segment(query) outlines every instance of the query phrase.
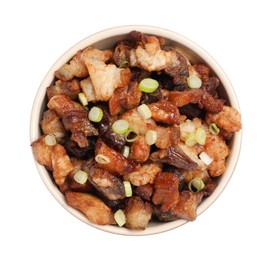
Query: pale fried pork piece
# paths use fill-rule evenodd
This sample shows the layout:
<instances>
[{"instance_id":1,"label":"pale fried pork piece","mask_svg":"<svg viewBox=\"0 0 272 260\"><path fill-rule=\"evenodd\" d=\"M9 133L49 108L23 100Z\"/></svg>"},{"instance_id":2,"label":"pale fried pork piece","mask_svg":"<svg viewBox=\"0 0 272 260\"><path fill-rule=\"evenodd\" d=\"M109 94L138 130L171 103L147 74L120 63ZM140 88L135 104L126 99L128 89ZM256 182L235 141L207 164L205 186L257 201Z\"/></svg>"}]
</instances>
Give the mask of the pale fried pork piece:
<instances>
[{"instance_id":1,"label":"pale fried pork piece","mask_svg":"<svg viewBox=\"0 0 272 260\"><path fill-rule=\"evenodd\" d=\"M152 199L152 200L155 205L160 205L160 209L165 212L171 209L178 202L179 196L179 192L178 188L179 186L179 179L177 175L173 173L165 172L160 172L156 177L154 184L154 193Z\"/></svg>"},{"instance_id":2,"label":"pale fried pork piece","mask_svg":"<svg viewBox=\"0 0 272 260\"><path fill-rule=\"evenodd\" d=\"M138 87L138 83L136 82L130 82L128 86L122 87L117 88L109 101L109 110L111 115L114 116L124 112L126 110L132 109L137 107L139 104L141 99L142 93L140 89Z\"/></svg>"},{"instance_id":3,"label":"pale fried pork piece","mask_svg":"<svg viewBox=\"0 0 272 260\"><path fill-rule=\"evenodd\" d=\"M131 146L129 158L132 159L138 163L143 163L148 160L150 153L150 147L146 142L145 137L139 134L137 140L134 141Z\"/></svg>"},{"instance_id":4,"label":"pale fried pork piece","mask_svg":"<svg viewBox=\"0 0 272 260\"><path fill-rule=\"evenodd\" d=\"M230 133L237 132L242 128L241 117L240 113L234 108L228 106L224 106L222 111L221 112L217 114L213 114L207 113L206 118L205 120L208 125L212 123L215 123L221 130L221 128L226 131Z\"/></svg>"},{"instance_id":5,"label":"pale fried pork piece","mask_svg":"<svg viewBox=\"0 0 272 260\"><path fill-rule=\"evenodd\" d=\"M89 221L90 221L96 224L102 225L115 224L113 213L111 209L101 200L93 195L84 193L69 191L65 193L66 200L68 204L69 205L79 210L84 214L85 214Z\"/></svg>"},{"instance_id":6,"label":"pale fried pork piece","mask_svg":"<svg viewBox=\"0 0 272 260\"><path fill-rule=\"evenodd\" d=\"M139 196L143 199L147 201L150 201L153 194L154 188L154 186L152 184L148 183L147 184L139 186L136 186L134 190L134 194Z\"/></svg>"},{"instance_id":7,"label":"pale fried pork piece","mask_svg":"<svg viewBox=\"0 0 272 260\"><path fill-rule=\"evenodd\" d=\"M179 111L177 107L173 105L169 102L165 100L161 100L161 101L154 103L149 104L148 106L151 111L152 115L152 118L157 122L161 122L167 124L180 124L180 115Z\"/></svg>"},{"instance_id":8,"label":"pale fried pork piece","mask_svg":"<svg viewBox=\"0 0 272 260\"><path fill-rule=\"evenodd\" d=\"M88 87L93 87L93 92L95 97L93 102L100 101L108 101L112 96L116 88L120 87L124 87L128 85L130 81L131 72L129 68L125 69L121 69L116 67L116 65L112 64L106 64L102 61L97 60L93 59L86 60L86 65L88 69L90 78L92 84ZM90 99L90 97L87 98Z\"/></svg>"},{"instance_id":9,"label":"pale fried pork piece","mask_svg":"<svg viewBox=\"0 0 272 260\"><path fill-rule=\"evenodd\" d=\"M74 170L74 167L69 157L66 152L65 148L61 145L59 144L57 144L52 147L51 155L53 174L53 178L54 176L55 181L58 185L62 185L65 181L66 177L70 172Z\"/></svg>"},{"instance_id":10,"label":"pale fried pork piece","mask_svg":"<svg viewBox=\"0 0 272 260\"><path fill-rule=\"evenodd\" d=\"M181 91L170 91L168 98L169 101L175 106L180 107L184 106L188 104L198 104L200 108L204 108L207 112L212 113L218 113L222 111L223 109L224 102L223 101L219 99L215 99L214 97L204 90L200 89L193 89Z\"/></svg>"},{"instance_id":11,"label":"pale fried pork piece","mask_svg":"<svg viewBox=\"0 0 272 260\"><path fill-rule=\"evenodd\" d=\"M221 175L225 172L226 168L225 158L229 155L229 149L227 145L220 135L208 135L206 139L205 147L205 151L213 160L212 162L208 167L209 174L213 177L216 177Z\"/></svg>"},{"instance_id":12,"label":"pale fried pork piece","mask_svg":"<svg viewBox=\"0 0 272 260\"><path fill-rule=\"evenodd\" d=\"M138 230L145 230L152 216L152 209L151 205L147 202L145 202L138 196L134 196L130 198L129 197L125 210L126 221L126 225L129 229Z\"/></svg>"},{"instance_id":13,"label":"pale fried pork piece","mask_svg":"<svg viewBox=\"0 0 272 260\"><path fill-rule=\"evenodd\" d=\"M89 145L87 137L93 135L98 135L97 129L93 126L88 118L88 112L83 106L78 103L73 101L68 97L64 95L57 95L52 97L48 103L48 107L56 112L62 119L65 129L71 131L72 135L71 139L75 141L81 147L86 147Z\"/></svg>"},{"instance_id":14,"label":"pale fried pork piece","mask_svg":"<svg viewBox=\"0 0 272 260\"><path fill-rule=\"evenodd\" d=\"M47 135L43 135L38 138L38 139L31 143L32 150L36 161L40 164L45 166L47 169L52 170L52 162L51 158L52 146L48 146L45 142L45 136Z\"/></svg>"},{"instance_id":15,"label":"pale fried pork piece","mask_svg":"<svg viewBox=\"0 0 272 260\"><path fill-rule=\"evenodd\" d=\"M158 126L153 129L157 132L157 139L155 144L156 146L157 147L161 149L166 149L177 144L180 139L180 131L179 126L175 126L167 127Z\"/></svg>"},{"instance_id":16,"label":"pale fried pork piece","mask_svg":"<svg viewBox=\"0 0 272 260\"><path fill-rule=\"evenodd\" d=\"M196 162L195 162L185 154L183 150L181 149L176 145L172 147L166 149L162 149L151 154L150 159L155 162L157 162L166 163L182 169L193 170L197 168L198 166Z\"/></svg>"},{"instance_id":17,"label":"pale fried pork piece","mask_svg":"<svg viewBox=\"0 0 272 260\"><path fill-rule=\"evenodd\" d=\"M123 181L119 178L110 173L109 171L97 168L96 168L93 175L89 177L89 179L93 186L105 197L110 200L117 200L125 198L125 192L124 188Z\"/></svg>"},{"instance_id":18,"label":"pale fried pork piece","mask_svg":"<svg viewBox=\"0 0 272 260\"><path fill-rule=\"evenodd\" d=\"M154 181L157 175L161 172L161 168L159 165L151 163L147 163L149 164L143 164L139 169L124 175L123 174L123 179L126 180L130 181L134 186L139 186L144 185L150 183L151 185Z\"/></svg>"},{"instance_id":19,"label":"pale fried pork piece","mask_svg":"<svg viewBox=\"0 0 272 260\"><path fill-rule=\"evenodd\" d=\"M153 129L154 126L156 126L156 124L154 120L152 119L143 119L143 117L138 113L136 109L131 109L123 114L121 117L121 118L126 120L129 124L129 128L133 130L141 135L145 135L148 130Z\"/></svg>"},{"instance_id":20,"label":"pale fried pork piece","mask_svg":"<svg viewBox=\"0 0 272 260\"><path fill-rule=\"evenodd\" d=\"M113 52L112 50L104 50L102 51L95 48L91 46L89 46L83 50L79 50L69 63L63 65L60 69L55 72L55 77L63 81L69 81L73 79L74 77L83 78L88 77L88 70L85 64L85 62L91 59L95 59L103 62L107 62L112 58Z\"/></svg>"},{"instance_id":21,"label":"pale fried pork piece","mask_svg":"<svg viewBox=\"0 0 272 260\"><path fill-rule=\"evenodd\" d=\"M70 99L74 100L78 98L78 92L79 94L81 90L80 89L79 81L78 80L74 80L67 82L59 80L57 81L56 81L54 85L48 87L47 90L47 96L49 100L54 96L57 95L65 95L69 97Z\"/></svg>"},{"instance_id":22,"label":"pale fried pork piece","mask_svg":"<svg viewBox=\"0 0 272 260\"><path fill-rule=\"evenodd\" d=\"M99 155L106 156L108 160L107 159L107 163L101 163L97 162L97 166L102 169L107 170L111 173L121 175L137 170L140 167L137 165L132 161L126 158L121 154L117 152L113 149L109 147L99 139L97 140L95 151L95 156Z\"/></svg>"},{"instance_id":23,"label":"pale fried pork piece","mask_svg":"<svg viewBox=\"0 0 272 260\"><path fill-rule=\"evenodd\" d=\"M44 134L52 134L57 138L61 138L65 136L66 135L66 131L64 127L60 117L54 111L49 109L50 110L45 111L43 115L43 118L41 122L41 126Z\"/></svg>"}]
</instances>

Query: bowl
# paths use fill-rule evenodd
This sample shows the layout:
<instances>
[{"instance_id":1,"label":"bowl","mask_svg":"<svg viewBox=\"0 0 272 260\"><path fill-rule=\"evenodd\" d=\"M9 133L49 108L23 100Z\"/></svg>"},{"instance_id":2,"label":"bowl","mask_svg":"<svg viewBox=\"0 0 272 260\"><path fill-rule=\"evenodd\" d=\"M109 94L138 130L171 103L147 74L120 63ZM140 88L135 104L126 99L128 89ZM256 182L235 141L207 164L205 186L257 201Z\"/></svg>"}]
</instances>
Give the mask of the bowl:
<instances>
[{"instance_id":1,"label":"bowl","mask_svg":"<svg viewBox=\"0 0 272 260\"><path fill-rule=\"evenodd\" d=\"M46 106L46 89L52 82L54 78L54 72L71 59L77 51L91 45L97 48L101 49L113 47L114 43L125 38L130 31L137 30L143 33L157 35L163 37L172 45L181 49L186 55L192 63L205 63L210 67L212 72L218 77L221 83L219 90L220 96L226 99L227 104L239 110L238 101L233 88L227 76L215 60L205 51L199 46L187 38L177 33L162 28L147 26L125 26L112 28L99 32L88 37L73 46L60 57L50 69L41 83L34 100L31 116L30 129L30 142L37 140L41 134L40 123L42 116ZM36 162L37 169L44 183L55 199L69 212L77 218L87 224L98 229L116 234L129 235L147 235L159 233L179 227L189 222L182 219L170 222L160 223L154 222L150 222L146 230L140 231L127 229L122 227L107 225L109 226L102 226L91 223L81 212L71 207L66 203L65 198L51 178L45 167ZM228 183L235 169L236 164L238 160L241 145L242 131L235 133L230 143L231 152L226 162L227 168L225 173L219 178L217 187L214 192L199 205L197 211L197 216L203 213L220 195Z\"/></svg>"}]
</instances>

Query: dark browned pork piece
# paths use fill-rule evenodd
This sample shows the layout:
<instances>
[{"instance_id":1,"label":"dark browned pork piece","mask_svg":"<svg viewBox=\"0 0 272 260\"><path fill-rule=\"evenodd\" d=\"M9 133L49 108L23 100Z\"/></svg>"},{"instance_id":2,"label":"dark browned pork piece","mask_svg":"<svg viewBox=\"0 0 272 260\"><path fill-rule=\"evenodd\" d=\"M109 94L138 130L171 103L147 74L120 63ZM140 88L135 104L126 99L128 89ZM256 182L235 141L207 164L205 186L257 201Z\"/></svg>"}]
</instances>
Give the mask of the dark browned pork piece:
<instances>
[{"instance_id":1,"label":"dark browned pork piece","mask_svg":"<svg viewBox=\"0 0 272 260\"><path fill-rule=\"evenodd\" d=\"M88 112L83 106L78 103L73 101L68 97L64 95L57 95L52 97L48 103L48 107L56 112L62 119L65 129L71 131L72 133L71 139L75 141L81 147L87 147L89 144L87 137L93 135L97 135L98 133L97 129L93 126L88 118Z\"/></svg>"},{"instance_id":2,"label":"dark browned pork piece","mask_svg":"<svg viewBox=\"0 0 272 260\"><path fill-rule=\"evenodd\" d=\"M105 197L110 200L117 200L125 198L125 192L123 182L121 179L116 176L112 175L109 171L97 168L96 168L94 173L93 175L89 177L89 180L94 187L98 191Z\"/></svg>"},{"instance_id":3,"label":"dark browned pork piece","mask_svg":"<svg viewBox=\"0 0 272 260\"><path fill-rule=\"evenodd\" d=\"M144 230L147 226L152 216L152 209L151 205L147 202L145 202L138 196L134 196L130 198L129 198L125 209L126 221L126 227L136 230Z\"/></svg>"},{"instance_id":4,"label":"dark browned pork piece","mask_svg":"<svg viewBox=\"0 0 272 260\"><path fill-rule=\"evenodd\" d=\"M121 154L114 150L109 147L99 139L97 140L95 151L95 156L100 155L104 156L108 159L106 163L98 163L97 161L97 166L102 169L106 170L114 174L122 175L131 172L135 171L138 167L139 166L132 161L126 158Z\"/></svg>"},{"instance_id":5,"label":"dark browned pork piece","mask_svg":"<svg viewBox=\"0 0 272 260\"><path fill-rule=\"evenodd\" d=\"M90 194L69 191L65 193L66 200L68 204L69 205L79 210L86 215L87 218L93 223L101 225L115 224L113 213L111 210L103 201L96 197Z\"/></svg>"},{"instance_id":6,"label":"dark browned pork piece","mask_svg":"<svg viewBox=\"0 0 272 260\"><path fill-rule=\"evenodd\" d=\"M150 159L155 162L160 162L169 164L174 166L178 168L189 170L193 170L197 168L197 164L190 159L189 157L184 154L180 153L180 149L179 148L175 146L176 147L172 147L165 149L160 150L155 152L151 154Z\"/></svg>"},{"instance_id":7,"label":"dark browned pork piece","mask_svg":"<svg viewBox=\"0 0 272 260\"><path fill-rule=\"evenodd\" d=\"M138 195L139 196L143 199L147 201L150 201L151 200L151 196L153 195L154 188L153 184L147 183L147 184L139 186L136 186L134 190L134 194Z\"/></svg>"},{"instance_id":8,"label":"dark browned pork piece","mask_svg":"<svg viewBox=\"0 0 272 260\"><path fill-rule=\"evenodd\" d=\"M184 106L188 104L198 104L200 108L204 108L207 112L212 113L218 113L222 111L223 109L224 102L220 99L216 99L211 95L207 92L201 89L189 89L191 90L179 91L170 91L169 94L169 101L175 106L180 107Z\"/></svg>"}]
</instances>

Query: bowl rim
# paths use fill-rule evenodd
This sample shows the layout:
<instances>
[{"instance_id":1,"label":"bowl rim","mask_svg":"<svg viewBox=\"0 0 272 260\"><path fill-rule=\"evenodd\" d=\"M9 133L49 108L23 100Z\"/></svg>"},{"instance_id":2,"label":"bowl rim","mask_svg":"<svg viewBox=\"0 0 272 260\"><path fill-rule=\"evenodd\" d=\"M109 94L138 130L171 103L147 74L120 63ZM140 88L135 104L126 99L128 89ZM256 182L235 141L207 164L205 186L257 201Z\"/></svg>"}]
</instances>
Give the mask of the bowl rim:
<instances>
[{"instance_id":1,"label":"bowl rim","mask_svg":"<svg viewBox=\"0 0 272 260\"><path fill-rule=\"evenodd\" d=\"M186 37L173 31L159 27L144 25L127 25L109 28L90 35L77 43L70 48L61 56L60 56L49 70L42 81L38 89L32 106L30 122L30 142L37 140L40 135L40 108L46 94L46 89L52 82L54 78L54 71L71 59L77 51L105 39L128 34L130 31L137 30L147 34L159 35L160 36L181 44L194 52L202 58L211 68L218 77L226 92L231 106L240 111L238 100L232 85L226 74L220 66L211 55L207 53L204 49L194 42ZM66 204L64 196L53 182L45 167L37 163L33 157L40 176L46 187L56 200L68 211L74 216L85 223L100 230L119 235L132 235L134 236L151 235L168 231L186 224L188 221L182 219L170 222L161 223L157 226L155 223L150 223L146 230L141 231L128 229L110 225L103 226L91 223L82 213ZM239 158L242 142L242 130L234 134L232 141L232 149L228 159L228 164L226 172L220 178L220 182L215 191L198 206L197 213L197 217L210 207L216 201L227 185L233 174Z\"/></svg>"}]
</instances>

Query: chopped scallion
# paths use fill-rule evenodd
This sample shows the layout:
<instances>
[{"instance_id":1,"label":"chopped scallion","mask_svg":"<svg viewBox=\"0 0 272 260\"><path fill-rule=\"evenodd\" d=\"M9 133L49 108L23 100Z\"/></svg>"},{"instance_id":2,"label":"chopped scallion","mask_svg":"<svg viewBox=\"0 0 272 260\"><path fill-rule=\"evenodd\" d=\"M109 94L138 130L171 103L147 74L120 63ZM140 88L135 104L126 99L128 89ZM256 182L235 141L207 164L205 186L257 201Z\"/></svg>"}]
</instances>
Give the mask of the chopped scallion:
<instances>
[{"instance_id":1,"label":"chopped scallion","mask_svg":"<svg viewBox=\"0 0 272 260\"><path fill-rule=\"evenodd\" d=\"M144 104L140 105L137 109L137 111L144 119L148 119L152 117L152 114L149 108L146 104Z\"/></svg>"},{"instance_id":2,"label":"chopped scallion","mask_svg":"<svg viewBox=\"0 0 272 260\"><path fill-rule=\"evenodd\" d=\"M129 155L130 151L130 147L128 146L124 146L124 148L122 154L123 156L127 158Z\"/></svg>"},{"instance_id":3,"label":"chopped scallion","mask_svg":"<svg viewBox=\"0 0 272 260\"><path fill-rule=\"evenodd\" d=\"M206 132L204 128L200 127L199 127L196 132L195 137L197 143L203 145L205 144L206 140Z\"/></svg>"},{"instance_id":4,"label":"chopped scallion","mask_svg":"<svg viewBox=\"0 0 272 260\"><path fill-rule=\"evenodd\" d=\"M207 166L210 165L213 160L206 152L203 152L199 154L199 157Z\"/></svg>"},{"instance_id":5,"label":"chopped scallion","mask_svg":"<svg viewBox=\"0 0 272 260\"><path fill-rule=\"evenodd\" d=\"M49 134L45 136L44 140L46 145L51 146L53 146L57 143L56 138L53 134Z\"/></svg>"},{"instance_id":6,"label":"chopped scallion","mask_svg":"<svg viewBox=\"0 0 272 260\"><path fill-rule=\"evenodd\" d=\"M126 60L125 60L120 63L119 68L128 68L129 66L129 62Z\"/></svg>"},{"instance_id":7,"label":"chopped scallion","mask_svg":"<svg viewBox=\"0 0 272 260\"><path fill-rule=\"evenodd\" d=\"M191 180L188 185L189 190L194 192L198 192L205 188L205 185L203 181L201 181L203 180L199 178L195 178Z\"/></svg>"},{"instance_id":8,"label":"chopped scallion","mask_svg":"<svg viewBox=\"0 0 272 260\"><path fill-rule=\"evenodd\" d=\"M209 128L210 132L214 135L218 134L220 131L220 130L216 124L215 123L211 123L209 126Z\"/></svg>"},{"instance_id":9,"label":"chopped scallion","mask_svg":"<svg viewBox=\"0 0 272 260\"><path fill-rule=\"evenodd\" d=\"M118 119L120 120L116 120L113 124L112 127L113 131L119 134L123 134L128 130L129 124L126 120L122 119Z\"/></svg>"},{"instance_id":10,"label":"chopped scallion","mask_svg":"<svg viewBox=\"0 0 272 260\"><path fill-rule=\"evenodd\" d=\"M120 209L118 210L114 213L114 218L116 222L118 225L119 226L121 227L122 226L126 223L126 217L124 212L122 212L124 211Z\"/></svg>"},{"instance_id":11,"label":"chopped scallion","mask_svg":"<svg viewBox=\"0 0 272 260\"><path fill-rule=\"evenodd\" d=\"M148 145L152 145L156 143L157 139L157 132L153 130L148 130L145 135L145 140Z\"/></svg>"},{"instance_id":12,"label":"chopped scallion","mask_svg":"<svg viewBox=\"0 0 272 260\"><path fill-rule=\"evenodd\" d=\"M106 164L110 163L110 159L106 156L102 154L98 154L98 156L97 154L95 158L96 162L97 162L101 164Z\"/></svg>"},{"instance_id":13,"label":"chopped scallion","mask_svg":"<svg viewBox=\"0 0 272 260\"><path fill-rule=\"evenodd\" d=\"M87 172L81 170L77 171L74 175L74 180L80 184L85 184L88 178L88 176Z\"/></svg>"},{"instance_id":14,"label":"chopped scallion","mask_svg":"<svg viewBox=\"0 0 272 260\"><path fill-rule=\"evenodd\" d=\"M195 146L193 145L197 144L196 138L196 134L194 132L189 134L188 134L185 139L185 145L189 146L190 147Z\"/></svg>"},{"instance_id":15,"label":"chopped scallion","mask_svg":"<svg viewBox=\"0 0 272 260\"><path fill-rule=\"evenodd\" d=\"M102 120L103 116L103 112L101 108L94 106L94 108L93 106L89 112L88 116L90 121L96 122L100 122Z\"/></svg>"},{"instance_id":16,"label":"chopped scallion","mask_svg":"<svg viewBox=\"0 0 272 260\"><path fill-rule=\"evenodd\" d=\"M158 81L155 80L150 78L146 78L142 80L139 84L139 89L144 92L147 93L152 93L157 90L157 89L159 85Z\"/></svg>"},{"instance_id":17,"label":"chopped scallion","mask_svg":"<svg viewBox=\"0 0 272 260\"><path fill-rule=\"evenodd\" d=\"M189 87L193 89L196 88L200 88L202 85L202 81L199 77L195 75L192 75L187 78L187 83Z\"/></svg>"},{"instance_id":18,"label":"chopped scallion","mask_svg":"<svg viewBox=\"0 0 272 260\"><path fill-rule=\"evenodd\" d=\"M128 129L125 133L125 140L128 142L133 142L137 140L138 136L138 135L134 130L130 129Z\"/></svg>"},{"instance_id":19,"label":"chopped scallion","mask_svg":"<svg viewBox=\"0 0 272 260\"><path fill-rule=\"evenodd\" d=\"M126 197L131 197L132 195L132 190L131 183L128 181L123 181L125 192Z\"/></svg>"},{"instance_id":20,"label":"chopped scallion","mask_svg":"<svg viewBox=\"0 0 272 260\"><path fill-rule=\"evenodd\" d=\"M87 106L88 104L88 102L84 93L83 94L82 92L78 94L78 97L80 102L83 106Z\"/></svg>"}]
</instances>

